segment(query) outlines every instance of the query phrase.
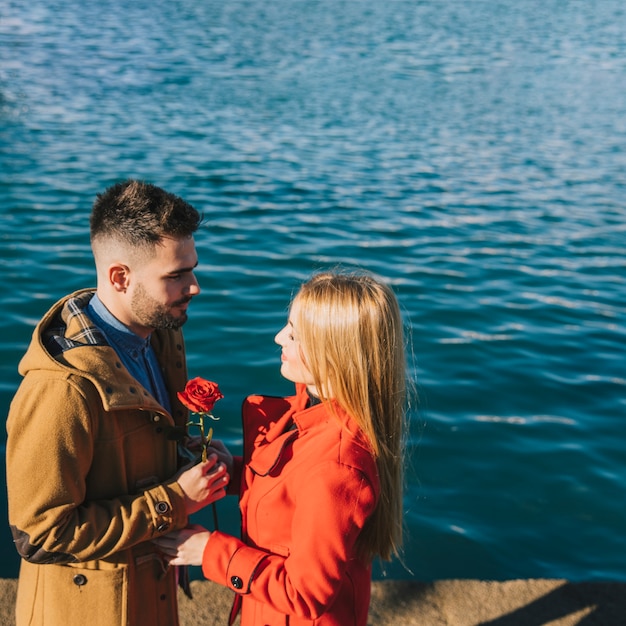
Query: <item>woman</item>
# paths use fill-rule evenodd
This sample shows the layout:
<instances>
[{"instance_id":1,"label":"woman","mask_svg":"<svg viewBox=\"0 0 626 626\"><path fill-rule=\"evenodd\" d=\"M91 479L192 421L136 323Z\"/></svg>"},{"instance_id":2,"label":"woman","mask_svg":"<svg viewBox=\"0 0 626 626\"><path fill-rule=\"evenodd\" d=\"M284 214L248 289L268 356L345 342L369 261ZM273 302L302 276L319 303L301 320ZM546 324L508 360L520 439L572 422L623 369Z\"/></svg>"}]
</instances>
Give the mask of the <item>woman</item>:
<instances>
[{"instance_id":1,"label":"woman","mask_svg":"<svg viewBox=\"0 0 626 626\"><path fill-rule=\"evenodd\" d=\"M244 453L242 458L230 456L222 445L218 451L232 475L231 485L239 488L242 529L242 539L196 526L162 537L158 543L174 565L200 564L206 577L237 592L230 624L241 606L241 626L300 624L366 626L370 595L372 558L389 559L400 550L402 534L402 446L405 400L405 366L402 322L397 301L390 288L370 277L323 272L304 283L292 303L287 325L274 338L281 347L281 375L297 384L294 397L250 396L243 406Z\"/></svg>"}]
</instances>

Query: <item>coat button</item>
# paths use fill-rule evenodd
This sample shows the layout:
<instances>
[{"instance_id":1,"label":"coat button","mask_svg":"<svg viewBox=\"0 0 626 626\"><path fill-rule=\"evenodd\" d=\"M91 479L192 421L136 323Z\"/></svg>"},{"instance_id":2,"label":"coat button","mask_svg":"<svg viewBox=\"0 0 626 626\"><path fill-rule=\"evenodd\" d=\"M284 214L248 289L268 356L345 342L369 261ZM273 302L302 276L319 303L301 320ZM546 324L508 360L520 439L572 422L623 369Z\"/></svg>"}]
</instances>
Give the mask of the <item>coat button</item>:
<instances>
[{"instance_id":1,"label":"coat button","mask_svg":"<svg viewBox=\"0 0 626 626\"><path fill-rule=\"evenodd\" d=\"M232 576L230 580L232 585L235 589L242 589L243 587L243 581L240 577L236 576Z\"/></svg>"},{"instance_id":2,"label":"coat button","mask_svg":"<svg viewBox=\"0 0 626 626\"><path fill-rule=\"evenodd\" d=\"M170 508L168 503L164 501L160 501L156 503L155 508L158 514L164 514L168 512Z\"/></svg>"},{"instance_id":3,"label":"coat button","mask_svg":"<svg viewBox=\"0 0 626 626\"><path fill-rule=\"evenodd\" d=\"M169 523L162 523L156 528L157 532L164 532L169 529L170 526Z\"/></svg>"},{"instance_id":4,"label":"coat button","mask_svg":"<svg viewBox=\"0 0 626 626\"><path fill-rule=\"evenodd\" d=\"M82 574L78 574L73 577L73 582L78 586L84 586L87 582L87 577Z\"/></svg>"}]
</instances>

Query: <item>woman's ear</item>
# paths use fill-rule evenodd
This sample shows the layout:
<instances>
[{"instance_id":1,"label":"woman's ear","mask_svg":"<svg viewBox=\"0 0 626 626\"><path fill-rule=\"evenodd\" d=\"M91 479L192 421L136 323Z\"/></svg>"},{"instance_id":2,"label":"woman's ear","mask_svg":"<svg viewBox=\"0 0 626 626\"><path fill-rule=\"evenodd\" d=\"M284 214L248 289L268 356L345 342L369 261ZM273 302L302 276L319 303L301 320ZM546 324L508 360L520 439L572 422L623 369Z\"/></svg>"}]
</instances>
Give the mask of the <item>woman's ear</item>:
<instances>
[{"instance_id":1,"label":"woman's ear","mask_svg":"<svg viewBox=\"0 0 626 626\"><path fill-rule=\"evenodd\" d=\"M130 270L127 265L119 264L112 264L108 270L108 274L109 282L117 292L126 292L130 282Z\"/></svg>"}]
</instances>

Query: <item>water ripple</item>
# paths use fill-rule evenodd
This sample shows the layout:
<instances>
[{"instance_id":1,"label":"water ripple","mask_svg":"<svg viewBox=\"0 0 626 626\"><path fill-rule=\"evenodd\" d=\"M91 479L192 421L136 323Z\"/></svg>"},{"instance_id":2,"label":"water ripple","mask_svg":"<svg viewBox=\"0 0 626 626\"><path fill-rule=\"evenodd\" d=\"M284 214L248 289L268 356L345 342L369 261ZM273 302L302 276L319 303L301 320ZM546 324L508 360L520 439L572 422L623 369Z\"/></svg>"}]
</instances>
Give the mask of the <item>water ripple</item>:
<instances>
[{"instance_id":1,"label":"water ripple","mask_svg":"<svg viewBox=\"0 0 626 626\"><path fill-rule=\"evenodd\" d=\"M536 577L625 579L623 490L626 468L620 444L625 411L626 274L624 180L626 168L626 13L620 0L599 3L515 2L411 2L296 3L288 2L142 0L129 4L115 0L64 6L51 0L7 1L0 24L0 264L3 302L0 395L5 409L19 380L16 367L38 318L61 294L96 283L88 239L88 213L96 193L119 178L142 177L183 196L205 213L205 224L197 236L201 290L185 328L191 374L218 377L226 395L220 433L232 446L240 446L239 406L249 392L288 393L273 336L283 324L291 295L311 272L340 264L370 269L396 288L412 339L410 371L417 377L418 397L411 411L406 507L409 539L405 561L418 579ZM408 576L400 564L390 565L389 576ZM236 511L224 511L225 519L236 527Z\"/></svg>"}]
</instances>

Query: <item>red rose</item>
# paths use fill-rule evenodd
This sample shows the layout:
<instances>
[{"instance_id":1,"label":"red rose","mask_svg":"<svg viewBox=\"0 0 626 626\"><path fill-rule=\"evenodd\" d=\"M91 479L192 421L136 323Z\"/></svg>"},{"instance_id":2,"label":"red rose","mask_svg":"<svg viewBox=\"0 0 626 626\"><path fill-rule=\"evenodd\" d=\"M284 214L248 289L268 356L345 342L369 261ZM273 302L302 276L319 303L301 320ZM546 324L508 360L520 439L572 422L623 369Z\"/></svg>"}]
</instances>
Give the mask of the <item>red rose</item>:
<instances>
[{"instance_id":1,"label":"red rose","mask_svg":"<svg viewBox=\"0 0 626 626\"><path fill-rule=\"evenodd\" d=\"M188 381L183 392L177 392L178 399L191 411L197 413L210 413L218 400L224 397L216 383L204 379L200 377L197 377Z\"/></svg>"}]
</instances>

